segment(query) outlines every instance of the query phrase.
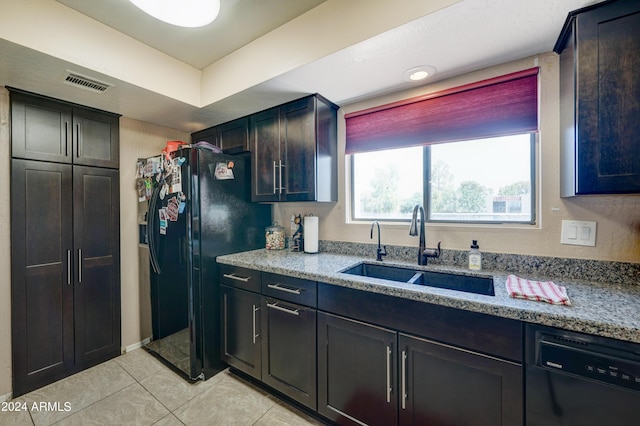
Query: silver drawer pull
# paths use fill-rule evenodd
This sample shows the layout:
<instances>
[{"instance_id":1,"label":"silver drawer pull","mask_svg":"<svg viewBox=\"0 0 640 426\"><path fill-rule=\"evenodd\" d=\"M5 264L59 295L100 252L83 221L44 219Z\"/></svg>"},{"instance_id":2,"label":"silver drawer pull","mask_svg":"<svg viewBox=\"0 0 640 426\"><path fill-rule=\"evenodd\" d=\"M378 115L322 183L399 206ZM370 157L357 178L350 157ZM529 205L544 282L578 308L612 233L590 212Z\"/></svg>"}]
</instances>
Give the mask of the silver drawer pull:
<instances>
[{"instance_id":1,"label":"silver drawer pull","mask_svg":"<svg viewBox=\"0 0 640 426\"><path fill-rule=\"evenodd\" d=\"M279 290L285 292L294 294L299 295L301 294L301 289L297 288L290 288L278 283L274 284L268 284L267 287L273 289Z\"/></svg>"},{"instance_id":2,"label":"silver drawer pull","mask_svg":"<svg viewBox=\"0 0 640 426\"><path fill-rule=\"evenodd\" d=\"M293 315L300 316L299 309L297 309L293 310L279 305L276 303L267 303L267 307L274 309Z\"/></svg>"},{"instance_id":3,"label":"silver drawer pull","mask_svg":"<svg viewBox=\"0 0 640 426\"><path fill-rule=\"evenodd\" d=\"M225 274L227 273L223 274L223 277L231 279L238 281L247 282L252 278L250 277L244 277L238 276L234 274Z\"/></svg>"}]
</instances>

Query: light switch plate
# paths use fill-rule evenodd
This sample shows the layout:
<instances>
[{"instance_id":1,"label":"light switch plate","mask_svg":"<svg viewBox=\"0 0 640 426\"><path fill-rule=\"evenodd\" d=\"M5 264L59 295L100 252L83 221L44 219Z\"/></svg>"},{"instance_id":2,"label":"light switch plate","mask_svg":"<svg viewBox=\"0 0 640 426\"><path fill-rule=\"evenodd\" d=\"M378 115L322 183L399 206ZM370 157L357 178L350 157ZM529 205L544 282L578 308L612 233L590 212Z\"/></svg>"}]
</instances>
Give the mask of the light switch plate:
<instances>
[{"instance_id":1,"label":"light switch plate","mask_svg":"<svg viewBox=\"0 0 640 426\"><path fill-rule=\"evenodd\" d=\"M584 221L562 220L561 241L562 244L585 246L595 246L596 236L596 226L597 222L591 221Z\"/></svg>"}]
</instances>

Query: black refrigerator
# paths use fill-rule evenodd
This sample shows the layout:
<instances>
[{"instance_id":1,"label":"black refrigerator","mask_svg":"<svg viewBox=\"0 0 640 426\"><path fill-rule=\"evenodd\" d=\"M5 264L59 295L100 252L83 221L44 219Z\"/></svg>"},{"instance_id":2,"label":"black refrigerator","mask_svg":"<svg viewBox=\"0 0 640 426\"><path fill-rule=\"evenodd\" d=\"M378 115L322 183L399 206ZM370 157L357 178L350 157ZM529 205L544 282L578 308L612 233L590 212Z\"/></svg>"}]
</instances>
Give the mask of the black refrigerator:
<instances>
[{"instance_id":1,"label":"black refrigerator","mask_svg":"<svg viewBox=\"0 0 640 426\"><path fill-rule=\"evenodd\" d=\"M150 200L147 216L147 235L151 267L150 286L151 296L152 340L144 347L189 380L208 379L225 367L220 358L220 324L219 273L216 256L260 248L265 246L265 228L271 224L271 207L250 202L250 158L248 154L226 155L202 148L184 147L171 154L172 174L160 174Z\"/></svg>"}]
</instances>

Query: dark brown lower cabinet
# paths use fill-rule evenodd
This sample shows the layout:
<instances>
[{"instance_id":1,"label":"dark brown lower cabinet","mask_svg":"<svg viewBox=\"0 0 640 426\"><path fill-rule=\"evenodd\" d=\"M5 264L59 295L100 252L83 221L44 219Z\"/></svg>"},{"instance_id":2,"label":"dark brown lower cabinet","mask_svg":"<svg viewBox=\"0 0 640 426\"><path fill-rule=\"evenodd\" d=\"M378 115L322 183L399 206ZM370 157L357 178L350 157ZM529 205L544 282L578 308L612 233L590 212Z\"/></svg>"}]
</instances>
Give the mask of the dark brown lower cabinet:
<instances>
[{"instance_id":1,"label":"dark brown lower cabinet","mask_svg":"<svg viewBox=\"0 0 640 426\"><path fill-rule=\"evenodd\" d=\"M14 159L12 163L11 199L12 221L11 230L12 254L12 327L13 395L17 396L114 357L120 354L120 337L119 186L118 171L114 170Z\"/></svg>"},{"instance_id":2,"label":"dark brown lower cabinet","mask_svg":"<svg viewBox=\"0 0 640 426\"><path fill-rule=\"evenodd\" d=\"M506 426L523 424L522 389L522 369L521 365L450 346L399 333L400 381L400 398L399 421L400 425L467 426Z\"/></svg>"},{"instance_id":3,"label":"dark brown lower cabinet","mask_svg":"<svg viewBox=\"0 0 640 426\"><path fill-rule=\"evenodd\" d=\"M262 320L264 337L262 341L262 381L266 384L295 400L314 410L317 406L316 393L316 313L315 309L268 297L263 297L262 310Z\"/></svg>"},{"instance_id":4,"label":"dark brown lower cabinet","mask_svg":"<svg viewBox=\"0 0 640 426\"><path fill-rule=\"evenodd\" d=\"M261 330L260 321L261 295L256 293L221 285L222 309L222 358L227 364L256 378L261 380Z\"/></svg>"},{"instance_id":5,"label":"dark brown lower cabinet","mask_svg":"<svg viewBox=\"0 0 640 426\"><path fill-rule=\"evenodd\" d=\"M459 348L415 337L366 323L318 312L318 412L336 423L344 425L371 425L488 426L523 425L522 388L522 370L521 365Z\"/></svg>"},{"instance_id":6,"label":"dark brown lower cabinet","mask_svg":"<svg viewBox=\"0 0 640 426\"><path fill-rule=\"evenodd\" d=\"M397 332L390 330L318 311L318 412L336 423L346 425L382 425L389 426L397 424L398 393L397 388Z\"/></svg>"}]
</instances>

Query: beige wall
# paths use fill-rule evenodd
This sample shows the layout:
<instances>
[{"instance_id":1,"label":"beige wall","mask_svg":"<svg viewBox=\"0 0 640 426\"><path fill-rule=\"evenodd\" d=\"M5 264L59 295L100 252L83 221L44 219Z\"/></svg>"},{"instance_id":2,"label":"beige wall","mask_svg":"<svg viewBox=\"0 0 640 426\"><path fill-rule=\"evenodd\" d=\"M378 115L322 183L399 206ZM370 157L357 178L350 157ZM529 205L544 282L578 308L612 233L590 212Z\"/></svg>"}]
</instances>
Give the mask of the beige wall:
<instances>
[{"instance_id":1,"label":"beige wall","mask_svg":"<svg viewBox=\"0 0 640 426\"><path fill-rule=\"evenodd\" d=\"M121 245L122 337L122 348L135 345L148 336L142 336L139 331L145 326L141 322L139 306L145 303L139 291L138 212L137 196L135 182L135 167L137 158L143 158L158 155L168 140L175 140L190 141L190 134L183 132L123 117L120 121L120 173L121 231Z\"/></svg>"},{"instance_id":2,"label":"beige wall","mask_svg":"<svg viewBox=\"0 0 640 426\"><path fill-rule=\"evenodd\" d=\"M308 203L281 203L274 206L274 217L288 229L289 219L293 213L312 213L320 217L320 238L325 240L371 242L369 237L370 223L347 223L348 207L345 194L348 185L345 179L349 174L344 158L345 132L343 114L504 74L540 65L540 85L539 137L537 144L538 161L537 168L539 194L537 212L538 219L536 226L509 226L451 225L437 224L427 225L427 245L433 247L441 240L444 249L468 250L472 239L478 239L481 250L489 252L617 261L640 263L640 196L592 196L561 199L559 195L559 75L557 55L550 53L526 59L410 90L343 107L340 111L338 135L339 170L339 198L337 203L320 204ZM562 219L597 221L597 238L595 247L582 247L559 244ZM381 230L383 244L417 246L417 239L408 235L408 224L385 224Z\"/></svg>"},{"instance_id":3,"label":"beige wall","mask_svg":"<svg viewBox=\"0 0 640 426\"><path fill-rule=\"evenodd\" d=\"M139 306L140 302L138 279L138 210L135 186L135 167L136 159L157 155L164 146L167 140L190 140L190 135L187 133L123 117L120 120L120 179L121 229L121 259L122 347L136 345L145 337L140 334L141 323ZM11 351L10 260L10 256L0 256L0 401L6 398L11 392ZM0 86L0 192L10 194L10 149L9 118L9 98L7 90ZM0 253L10 253L10 207L7 195L4 203L0 203Z\"/></svg>"},{"instance_id":4,"label":"beige wall","mask_svg":"<svg viewBox=\"0 0 640 426\"><path fill-rule=\"evenodd\" d=\"M0 259L0 402L3 396L11 392L11 307L10 303L11 299L10 285L11 257L5 254L10 253L10 206L9 202L10 186L10 140L9 117L9 96L7 91L4 87L0 87L0 193L4 194L4 202L0 203L0 253L5 253Z\"/></svg>"}]
</instances>

